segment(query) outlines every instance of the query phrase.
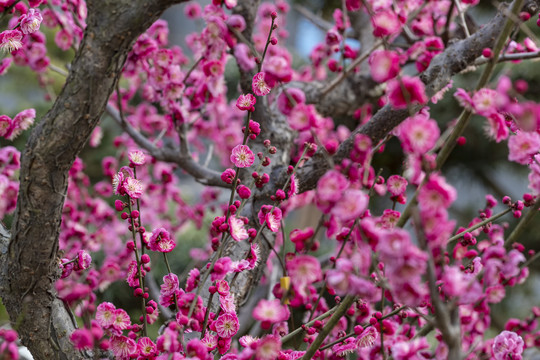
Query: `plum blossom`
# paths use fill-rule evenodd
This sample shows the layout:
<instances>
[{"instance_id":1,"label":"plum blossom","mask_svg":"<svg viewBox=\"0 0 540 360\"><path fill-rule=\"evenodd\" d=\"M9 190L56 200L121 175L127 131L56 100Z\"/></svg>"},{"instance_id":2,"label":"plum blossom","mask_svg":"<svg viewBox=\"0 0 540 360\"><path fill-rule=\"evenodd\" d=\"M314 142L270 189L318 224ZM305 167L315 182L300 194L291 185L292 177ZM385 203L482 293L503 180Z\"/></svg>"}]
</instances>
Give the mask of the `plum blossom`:
<instances>
[{"instance_id":1,"label":"plum blossom","mask_svg":"<svg viewBox=\"0 0 540 360\"><path fill-rule=\"evenodd\" d=\"M236 167L243 168L250 167L254 162L255 157L253 153L247 145L236 145L232 150L230 158L231 162L233 162Z\"/></svg>"},{"instance_id":2,"label":"plum blossom","mask_svg":"<svg viewBox=\"0 0 540 360\"><path fill-rule=\"evenodd\" d=\"M495 360L521 360L524 347L524 342L522 337L518 335L514 332L505 330L500 333L494 340L492 348L493 354Z\"/></svg>"},{"instance_id":3,"label":"plum blossom","mask_svg":"<svg viewBox=\"0 0 540 360\"><path fill-rule=\"evenodd\" d=\"M389 80L397 76L400 70L399 60L399 56L396 52L388 50L376 50L370 55L369 62L371 73L372 78L376 81L381 83Z\"/></svg>"},{"instance_id":4,"label":"plum blossom","mask_svg":"<svg viewBox=\"0 0 540 360\"><path fill-rule=\"evenodd\" d=\"M238 332L239 328L239 324L238 319L236 315L232 313L224 313L218 317L214 324L217 333L219 337L224 338L231 338Z\"/></svg>"},{"instance_id":5,"label":"plum blossom","mask_svg":"<svg viewBox=\"0 0 540 360\"><path fill-rule=\"evenodd\" d=\"M257 305L253 310L252 314L254 319L262 322L261 326L264 329L269 329L271 324L282 322L287 320L290 316L290 312L287 306L282 304L279 299L269 300L261 299Z\"/></svg>"},{"instance_id":6,"label":"plum blossom","mask_svg":"<svg viewBox=\"0 0 540 360\"><path fill-rule=\"evenodd\" d=\"M369 201L369 196L361 190L353 189L348 189L343 192L341 199L332 207L331 212L337 218L342 221L348 221L360 217L366 209Z\"/></svg>"},{"instance_id":7,"label":"plum blossom","mask_svg":"<svg viewBox=\"0 0 540 360\"><path fill-rule=\"evenodd\" d=\"M515 162L522 164L529 164L531 161L533 156L539 152L540 148L540 135L536 132L528 132L520 131L515 135L510 137L508 141L509 154L508 159Z\"/></svg>"},{"instance_id":8,"label":"plum blossom","mask_svg":"<svg viewBox=\"0 0 540 360\"><path fill-rule=\"evenodd\" d=\"M418 198L419 203L422 209L434 211L441 208L449 208L452 203L454 202L457 197L457 193L455 189L445 181L443 177L433 172L429 177L428 181L420 188Z\"/></svg>"},{"instance_id":9,"label":"plum blossom","mask_svg":"<svg viewBox=\"0 0 540 360\"><path fill-rule=\"evenodd\" d=\"M10 53L21 48L23 46L22 39L22 33L18 29L14 30L6 30L0 33L0 49L8 53Z\"/></svg>"},{"instance_id":10,"label":"plum blossom","mask_svg":"<svg viewBox=\"0 0 540 360\"><path fill-rule=\"evenodd\" d=\"M243 95L243 94L238 97L236 104L236 107L240 110L254 111L254 106L256 102L256 98L251 94L249 94Z\"/></svg>"},{"instance_id":11,"label":"plum blossom","mask_svg":"<svg viewBox=\"0 0 540 360\"><path fill-rule=\"evenodd\" d=\"M270 93L271 89L269 85L267 83L265 77L265 73L263 72L259 72L253 77L252 88L255 95L260 96L264 96Z\"/></svg>"},{"instance_id":12,"label":"plum blossom","mask_svg":"<svg viewBox=\"0 0 540 360\"><path fill-rule=\"evenodd\" d=\"M396 13L392 11L387 9L388 10L381 10L374 14L371 20L373 27L373 35L377 37L382 37L390 35L399 32L401 27L401 24Z\"/></svg>"},{"instance_id":13,"label":"plum blossom","mask_svg":"<svg viewBox=\"0 0 540 360\"><path fill-rule=\"evenodd\" d=\"M398 175L391 175L387 180L386 184L387 186L387 190L394 196L398 196L403 194L406 190L408 183L406 179Z\"/></svg>"},{"instance_id":14,"label":"plum blossom","mask_svg":"<svg viewBox=\"0 0 540 360\"><path fill-rule=\"evenodd\" d=\"M30 8L28 12L20 17L20 27L21 31L25 34L29 34L38 31L43 18L41 14L38 9Z\"/></svg>"},{"instance_id":15,"label":"plum blossom","mask_svg":"<svg viewBox=\"0 0 540 360\"><path fill-rule=\"evenodd\" d=\"M339 172L335 170L330 170L320 178L317 184L316 194L320 200L327 202L335 202L339 200L343 191L349 187L349 182L345 176Z\"/></svg>"},{"instance_id":16,"label":"plum blossom","mask_svg":"<svg viewBox=\"0 0 540 360\"><path fill-rule=\"evenodd\" d=\"M272 232L276 232L279 230L282 217L282 211L278 207L274 207L274 208L270 205L263 205L260 210L258 214L259 221L261 225L265 224Z\"/></svg>"},{"instance_id":17,"label":"plum blossom","mask_svg":"<svg viewBox=\"0 0 540 360\"><path fill-rule=\"evenodd\" d=\"M422 105L427 103L428 99L425 93L425 84L417 77L402 76L400 79L394 79L388 82L387 93L390 104L397 109L403 109L410 105L418 104Z\"/></svg>"},{"instance_id":18,"label":"plum blossom","mask_svg":"<svg viewBox=\"0 0 540 360\"><path fill-rule=\"evenodd\" d=\"M130 152L129 151L128 157L130 161L130 165L131 164L135 166L140 166L145 164L146 160L145 155L142 151L138 150L134 150Z\"/></svg>"},{"instance_id":19,"label":"plum blossom","mask_svg":"<svg viewBox=\"0 0 540 360\"><path fill-rule=\"evenodd\" d=\"M236 241L241 241L246 240L249 236L247 230L245 229L244 222L240 219L233 215L229 217L228 221L230 233L232 238Z\"/></svg>"},{"instance_id":20,"label":"plum blossom","mask_svg":"<svg viewBox=\"0 0 540 360\"><path fill-rule=\"evenodd\" d=\"M315 257L308 255L298 255L286 263L286 267L292 283L302 285L308 284L312 284L322 279L322 272L321 268L320 263Z\"/></svg>"},{"instance_id":21,"label":"plum blossom","mask_svg":"<svg viewBox=\"0 0 540 360\"><path fill-rule=\"evenodd\" d=\"M148 244L148 248L153 251L156 251L166 253L171 252L175 248L176 244L174 240L170 235L168 231L163 228L159 228L154 230L151 234Z\"/></svg>"},{"instance_id":22,"label":"plum blossom","mask_svg":"<svg viewBox=\"0 0 540 360\"><path fill-rule=\"evenodd\" d=\"M404 151L415 154L421 155L427 152L433 148L440 135L440 130L435 120L429 118L429 114L426 112L420 112L412 117L407 118L399 127L399 139L401 140Z\"/></svg>"},{"instance_id":23,"label":"plum blossom","mask_svg":"<svg viewBox=\"0 0 540 360\"><path fill-rule=\"evenodd\" d=\"M281 341L278 336L272 335L268 335L256 342L255 359L260 360L274 360L279 358L279 353L281 349Z\"/></svg>"},{"instance_id":24,"label":"plum blossom","mask_svg":"<svg viewBox=\"0 0 540 360\"><path fill-rule=\"evenodd\" d=\"M110 346L113 353L117 359L125 360L130 359L132 355L136 353L137 349L137 345L134 340L128 337L124 336L111 336Z\"/></svg>"},{"instance_id":25,"label":"plum blossom","mask_svg":"<svg viewBox=\"0 0 540 360\"><path fill-rule=\"evenodd\" d=\"M144 190L144 186L142 182L140 180L130 177L129 177L123 181L123 187L126 193L130 198L135 199L139 199L142 195Z\"/></svg>"}]
</instances>

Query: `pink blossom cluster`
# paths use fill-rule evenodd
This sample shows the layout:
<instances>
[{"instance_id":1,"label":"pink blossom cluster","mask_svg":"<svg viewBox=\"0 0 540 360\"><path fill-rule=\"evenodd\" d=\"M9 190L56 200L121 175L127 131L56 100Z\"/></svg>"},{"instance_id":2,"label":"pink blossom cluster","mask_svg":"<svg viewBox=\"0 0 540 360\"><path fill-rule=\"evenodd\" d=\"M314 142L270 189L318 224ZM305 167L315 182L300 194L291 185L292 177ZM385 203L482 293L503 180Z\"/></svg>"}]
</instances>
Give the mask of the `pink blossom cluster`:
<instances>
[{"instance_id":1,"label":"pink blossom cluster","mask_svg":"<svg viewBox=\"0 0 540 360\"><path fill-rule=\"evenodd\" d=\"M70 171L59 244L62 251L56 285L58 296L86 322L69 336L76 349L110 351L117 359L257 359L300 359L307 351L292 349L290 335L294 330L308 349L322 333L327 336L312 358L337 359L351 353L360 358L426 359L448 357L445 334L437 329L430 340L420 333L431 325L438 304L452 305L461 335L462 350L472 359L484 353L496 359L521 359L525 349L540 346L537 307L526 320L510 319L496 337L488 340L486 332L492 325L492 305L502 302L508 290L528 279L527 261L535 255L519 243L506 244L505 225L491 221L499 204L493 196L487 196L485 206L467 225L459 226L449 213L459 194L436 165L441 139L440 127L430 114L425 86L419 75L446 46L442 32L456 30L446 16L459 17L459 10L448 1L419 3L413 0L346 0L346 12L337 8L322 41L311 53L312 68L293 69L293 55L282 45L288 36L285 26L289 5L283 0L260 4L252 38L254 51L234 34L246 30L246 19L230 11L238 2L215 0L203 8L196 2L184 6L188 17L199 21L203 29L185 38L193 57L189 59L180 47L169 46L167 22L159 20L136 40L123 71L119 91L110 98L109 106L121 110L127 124L159 149L183 149L177 164L163 161L163 152L143 151L126 133L114 138L116 156L102 159L103 180L94 184L85 172L83 160L76 159ZM355 126L338 125L317 106L317 98L296 83L337 80L362 50L345 41L352 31L350 13L360 11L370 19L374 37L388 44L401 36L418 40L406 49L383 46L374 50L366 63L348 70L348 76L368 76L381 85L379 103L357 109L355 119L367 122L376 106L388 104L395 110L416 111L390 133L397 138L377 143ZM485 87L472 93L459 88L454 95L465 109L485 118L489 136L500 142L508 140L509 160L529 167L531 193L519 200L502 199L502 205L517 218L535 203L540 187L540 145L538 105L532 101L513 101L525 88L502 76L496 88ZM87 13L83 2L50 0L50 6L38 11L42 1L33 0L28 10L23 2L0 1L0 10L15 5L9 29L0 34L0 46L13 56L1 61L0 74L13 62L43 74L49 63L39 24L58 29L55 40L62 50L79 47ZM20 153L10 146L0 149L0 219L15 209ZM189 158L196 164L221 164L217 177L223 191L208 187L196 194L184 187L185 179L178 166ZM266 107L296 134L290 145L269 143L273 132L255 112ZM327 170L316 182L315 191L304 191L306 179L298 182L297 172L312 155L328 159ZM0 115L0 135L11 140L32 124L36 112L29 108L13 118ZM389 141L399 142L404 159L396 173L377 172L378 155ZM115 281L132 293L138 312L131 314L100 296ZM240 94L227 87L225 67L232 58L248 81ZM0 355L15 357L15 333L1 331ZM239 282L252 277L255 301L237 298ZM537 50L530 39L508 45L508 54ZM411 231L399 223L408 216L403 207L415 191ZM284 166L282 177L267 169L276 158L290 156L292 161ZM353 300L332 329L326 331L337 308L352 296ZM294 210L309 211L321 218L316 224L300 222ZM181 253L192 260L183 275L175 273ZM149 336L147 325L160 321L160 314L167 317L158 333ZM197 229L197 248L188 249L186 240ZM345 142L352 150L343 160L339 152ZM406 63L415 64L417 72L401 69ZM476 0L459 2L465 8L476 5ZM161 278L159 285L152 287L152 279ZM279 189L267 190L279 180ZM167 269L159 275L161 261Z\"/></svg>"}]
</instances>

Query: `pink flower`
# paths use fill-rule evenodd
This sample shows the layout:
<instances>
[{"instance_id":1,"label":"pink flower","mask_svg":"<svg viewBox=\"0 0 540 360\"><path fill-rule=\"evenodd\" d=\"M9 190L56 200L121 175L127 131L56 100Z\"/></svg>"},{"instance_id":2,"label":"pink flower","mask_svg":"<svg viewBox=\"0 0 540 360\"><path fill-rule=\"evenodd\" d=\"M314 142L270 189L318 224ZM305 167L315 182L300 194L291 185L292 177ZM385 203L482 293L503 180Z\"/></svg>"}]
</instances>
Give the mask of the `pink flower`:
<instances>
[{"instance_id":1,"label":"pink flower","mask_svg":"<svg viewBox=\"0 0 540 360\"><path fill-rule=\"evenodd\" d=\"M200 272L197 268L193 268L188 274L188 278L186 282L186 291L189 292L196 288L198 285L200 278Z\"/></svg>"},{"instance_id":2,"label":"pink flower","mask_svg":"<svg viewBox=\"0 0 540 360\"><path fill-rule=\"evenodd\" d=\"M420 112L414 116L406 119L399 127L399 139L401 140L404 151L415 154L421 155L429 151L434 147L440 135L440 131L435 120L429 118L429 114Z\"/></svg>"},{"instance_id":3,"label":"pink flower","mask_svg":"<svg viewBox=\"0 0 540 360\"><path fill-rule=\"evenodd\" d=\"M399 341L395 343L392 347L392 355L395 360L403 360L424 359L425 357L420 355L422 352L422 350L429 350L429 345L425 337L421 337L411 340L403 341Z\"/></svg>"},{"instance_id":4,"label":"pink flower","mask_svg":"<svg viewBox=\"0 0 540 360\"><path fill-rule=\"evenodd\" d=\"M407 108L408 105L418 104L422 105L427 103L428 99L425 93L425 86L421 80L417 77L402 76L401 79L394 79L388 82L387 93L390 103L394 108L399 109Z\"/></svg>"},{"instance_id":5,"label":"pink flower","mask_svg":"<svg viewBox=\"0 0 540 360\"><path fill-rule=\"evenodd\" d=\"M228 257L221 257L215 262L214 267L211 274L211 280L213 281L220 280L224 279L227 274L232 270L232 260Z\"/></svg>"},{"instance_id":6,"label":"pink flower","mask_svg":"<svg viewBox=\"0 0 540 360\"><path fill-rule=\"evenodd\" d=\"M0 137L4 137L6 138L10 137L10 136L12 132L12 122L11 118L6 115L0 115Z\"/></svg>"},{"instance_id":7,"label":"pink flower","mask_svg":"<svg viewBox=\"0 0 540 360\"><path fill-rule=\"evenodd\" d=\"M534 155L537 154L540 149L540 135L536 132L528 132L520 131L515 135L510 137L508 141L509 154L508 159L524 165L530 163Z\"/></svg>"},{"instance_id":8,"label":"pink flower","mask_svg":"<svg viewBox=\"0 0 540 360\"><path fill-rule=\"evenodd\" d=\"M13 118L13 122L19 129L23 130L27 130L34 122L36 115L35 109L31 108L32 109L27 109L20 112Z\"/></svg>"},{"instance_id":9,"label":"pink flower","mask_svg":"<svg viewBox=\"0 0 540 360\"><path fill-rule=\"evenodd\" d=\"M0 47L3 51L11 53L12 52L19 49L23 46L22 41L22 33L17 29L15 30L7 30L0 33Z\"/></svg>"},{"instance_id":10,"label":"pink flower","mask_svg":"<svg viewBox=\"0 0 540 360\"><path fill-rule=\"evenodd\" d=\"M99 325L105 329L111 327L115 320L115 315L114 315L116 308L112 303L108 302L104 302L99 304L97 308L96 315L96 319Z\"/></svg>"},{"instance_id":11,"label":"pink flower","mask_svg":"<svg viewBox=\"0 0 540 360\"><path fill-rule=\"evenodd\" d=\"M248 187L244 185L241 185L237 187L237 192L240 198L243 199L248 199L251 195L251 191Z\"/></svg>"},{"instance_id":12,"label":"pink flower","mask_svg":"<svg viewBox=\"0 0 540 360\"><path fill-rule=\"evenodd\" d=\"M264 68L265 80L267 80L269 84L273 84L277 81L284 82L282 83L290 82L292 78L292 69L290 65L287 61L283 56L271 56L264 64Z\"/></svg>"},{"instance_id":13,"label":"pink flower","mask_svg":"<svg viewBox=\"0 0 540 360\"><path fill-rule=\"evenodd\" d=\"M232 149L232 153L230 157L231 163L232 161L236 167L243 168L250 167L254 162L255 157L253 153L247 145L237 145Z\"/></svg>"},{"instance_id":14,"label":"pink flower","mask_svg":"<svg viewBox=\"0 0 540 360\"><path fill-rule=\"evenodd\" d=\"M343 221L348 221L359 217L363 214L367 207L369 200L369 196L360 190L354 189L348 189L344 191L341 198L331 209L330 213L340 220Z\"/></svg>"},{"instance_id":15,"label":"pink flower","mask_svg":"<svg viewBox=\"0 0 540 360\"><path fill-rule=\"evenodd\" d=\"M30 8L28 12L20 17L20 26L21 30L24 34L28 34L33 33L39 30L41 22L42 22L43 18L41 14L38 9Z\"/></svg>"},{"instance_id":16,"label":"pink flower","mask_svg":"<svg viewBox=\"0 0 540 360\"><path fill-rule=\"evenodd\" d=\"M261 326L264 329L269 329L271 324L278 323L284 321L288 319L290 315L290 311L286 305L282 305L279 299L269 300L261 299L257 305L253 310L252 315L254 319L262 322Z\"/></svg>"},{"instance_id":17,"label":"pink flower","mask_svg":"<svg viewBox=\"0 0 540 360\"><path fill-rule=\"evenodd\" d=\"M263 72L259 72L253 77L252 88L255 95L259 96L263 96L268 94L271 90L271 89L265 80L265 73Z\"/></svg>"},{"instance_id":18,"label":"pink flower","mask_svg":"<svg viewBox=\"0 0 540 360\"><path fill-rule=\"evenodd\" d=\"M249 236L247 230L245 229L244 222L240 219L233 215L228 218L229 230L232 238L236 241L241 241L246 240Z\"/></svg>"},{"instance_id":19,"label":"pink flower","mask_svg":"<svg viewBox=\"0 0 540 360\"><path fill-rule=\"evenodd\" d=\"M280 222L282 218L282 210L275 206L273 210L271 205L263 205L260 210L258 214L259 221L262 226L266 222L267 227L273 232L277 232L280 226Z\"/></svg>"},{"instance_id":20,"label":"pink flower","mask_svg":"<svg viewBox=\"0 0 540 360\"><path fill-rule=\"evenodd\" d=\"M482 88L473 95L471 102L475 112L480 115L484 116L488 116L496 112L506 104L506 97L501 95L500 93L494 90L486 88Z\"/></svg>"},{"instance_id":21,"label":"pink flower","mask_svg":"<svg viewBox=\"0 0 540 360\"><path fill-rule=\"evenodd\" d=\"M150 338L146 337L142 337L140 338L139 338L137 343L137 347L139 354L139 356L141 356L145 358L151 358L157 355L158 355L158 350L156 345Z\"/></svg>"},{"instance_id":22,"label":"pink flower","mask_svg":"<svg viewBox=\"0 0 540 360\"><path fill-rule=\"evenodd\" d=\"M122 309L116 309L113 314L114 318L112 325L113 328L121 333L121 331L126 329L131 326L131 323L130 318L126 311Z\"/></svg>"},{"instance_id":23,"label":"pink flower","mask_svg":"<svg viewBox=\"0 0 540 360\"><path fill-rule=\"evenodd\" d=\"M228 184L232 184L233 181L236 174L236 173L233 169L227 168L221 175L221 180Z\"/></svg>"},{"instance_id":24,"label":"pink flower","mask_svg":"<svg viewBox=\"0 0 540 360\"><path fill-rule=\"evenodd\" d=\"M507 139L509 135L509 129L506 123L505 118L502 114L498 113L493 113L486 117L488 124L486 128L488 136L492 137L497 142Z\"/></svg>"},{"instance_id":25,"label":"pink flower","mask_svg":"<svg viewBox=\"0 0 540 360\"><path fill-rule=\"evenodd\" d=\"M189 358L194 359L207 359L208 357L208 351L209 351L208 347L202 340L196 339L190 339L186 345L186 351Z\"/></svg>"},{"instance_id":26,"label":"pink flower","mask_svg":"<svg viewBox=\"0 0 540 360\"><path fill-rule=\"evenodd\" d=\"M156 251L166 253L170 252L174 249L176 245L175 241L171 237L168 231L163 228L158 228L153 231L148 244L148 248L153 251Z\"/></svg>"},{"instance_id":27,"label":"pink flower","mask_svg":"<svg viewBox=\"0 0 540 360\"><path fill-rule=\"evenodd\" d=\"M319 179L317 186L316 192L317 196L321 201L326 202L337 202L341 198L342 194L349 186L349 182L345 176L339 172L335 170L330 170Z\"/></svg>"},{"instance_id":28,"label":"pink flower","mask_svg":"<svg viewBox=\"0 0 540 360\"><path fill-rule=\"evenodd\" d=\"M61 29L56 33L55 38L55 42L58 47L63 50L66 51L72 46L73 40L73 35L65 29Z\"/></svg>"},{"instance_id":29,"label":"pink flower","mask_svg":"<svg viewBox=\"0 0 540 360\"><path fill-rule=\"evenodd\" d=\"M308 130L313 127L318 127L318 116L314 105L311 104L299 103L292 109L288 117L289 125L293 130L302 131Z\"/></svg>"},{"instance_id":30,"label":"pink flower","mask_svg":"<svg viewBox=\"0 0 540 360\"><path fill-rule=\"evenodd\" d=\"M241 110L254 111L254 106L256 102L256 98L252 94L248 94L244 95L242 93L237 100L236 104L237 108Z\"/></svg>"},{"instance_id":31,"label":"pink flower","mask_svg":"<svg viewBox=\"0 0 540 360\"><path fill-rule=\"evenodd\" d=\"M135 354L137 350L137 345L134 340L125 336L111 336L110 346L113 353L117 359L124 360L130 359L132 354Z\"/></svg>"},{"instance_id":32,"label":"pink flower","mask_svg":"<svg viewBox=\"0 0 540 360\"><path fill-rule=\"evenodd\" d=\"M308 255L299 255L292 259L287 262L286 266L288 273L291 278L291 283L302 285L308 284L310 285L322 279L322 272L321 268L320 263L315 257Z\"/></svg>"},{"instance_id":33,"label":"pink flower","mask_svg":"<svg viewBox=\"0 0 540 360\"><path fill-rule=\"evenodd\" d=\"M296 105L305 102L305 95L303 91L297 88L286 88L278 97L277 102L277 106L280 112L286 115L289 115ZM289 99L292 98L293 102Z\"/></svg>"},{"instance_id":34,"label":"pink flower","mask_svg":"<svg viewBox=\"0 0 540 360\"><path fill-rule=\"evenodd\" d=\"M374 327L370 327L366 329L356 338L356 343L359 348L366 348L373 347L375 343L375 342L378 338L378 333Z\"/></svg>"},{"instance_id":35,"label":"pink flower","mask_svg":"<svg viewBox=\"0 0 540 360\"><path fill-rule=\"evenodd\" d=\"M77 263L78 265L78 269L76 270L83 270L87 269L90 265L92 261L92 259L90 255L84 250L80 250L78 253Z\"/></svg>"},{"instance_id":36,"label":"pink flower","mask_svg":"<svg viewBox=\"0 0 540 360\"><path fill-rule=\"evenodd\" d=\"M492 348L493 354L495 360L505 360L510 359L517 360L521 360L524 346L524 342L521 336L518 335L514 332L504 330L494 340Z\"/></svg>"},{"instance_id":37,"label":"pink flower","mask_svg":"<svg viewBox=\"0 0 540 360\"><path fill-rule=\"evenodd\" d=\"M224 313L218 317L215 323L216 332L220 338L231 338L238 332L239 328L239 324L238 319L236 315L232 313Z\"/></svg>"},{"instance_id":38,"label":"pink flower","mask_svg":"<svg viewBox=\"0 0 540 360\"><path fill-rule=\"evenodd\" d=\"M129 177L123 181L123 187L128 196L133 199L137 199L141 197L144 189L144 187L141 181L137 179L130 177Z\"/></svg>"},{"instance_id":39,"label":"pink flower","mask_svg":"<svg viewBox=\"0 0 540 360\"><path fill-rule=\"evenodd\" d=\"M135 166L139 166L144 165L146 161L145 156L145 155L142 151L138 150L134 150L130 152L129 151L128 157L130 161L130 165L131 164Z\"/></svg>"},{"instance_id":40,"label":"pink flower","mask_svg":"<svg viewBox=\"0 0 540 360\"><path fill-rule=\"evenodd\" d=\"M9 57L10 58L4 58L0 63L0 76L5 74L11 65L13 61L13 58Z\"/></svg>"},{"instance_id":41,"label":"pink flower","mask_svg":"<svg viewBox=\"0 0 540 360\"><path fill-rule=\"evenodd\" d=\"M399 56L396 52L387 50L377 50L372 53L369 59L371 74L372 78L376 81L381 83L391 79L397 76L400 70L399 60Z\"/></svg>"},{"instance_id":42,"label":"pink flower","mask_svg":"<svg viewBox=\"0 0 540 360\"><path fill-rule=\"evenodd\" d=\"M457 193L455 189L445 181L443 177L433 172L429 177L429 180L419 189L418 201L422 210L435 211L442 208L446 209L450 207L457 197Z\"/></svg>"},{"instance_id":43,"label":"pink flower","mask_svg":"<svg viewBox=\"0 0 540 360\"><path fill-rule=\"evenodd\" d=\"M342 342L337 344L332 347L332 353L339 357L345 357L349 354L353 353L357 348L356 342L354 338L351 337Z\"/></svg>"},{"instance_id":44,"label":"pink flower","mask_svg":"<svg viewBox=\"0 0 540 360\"><path fill-rule=\"evenodd\" d=\"M383 10L376 13L371 19L373 27L373 35L377 37L381 37L396 33L396 32L400 31L401 25L396 13L390 10Z\"/></svg>"},{"instance_id":45,"label":"pink flower","mask_svg":"<svg viewBox=\"0 0 540 360\"><path fill-rule=\"evenodd\" d=\"M394 196L398 196L403 194L406 190L408 183L406 179L398 175L391 175L387 180L387 190Z\"/></svg>"},{"instance_id":46,"label":"pink flower","mask_svg":"<svg viewBox=\"0 0 540 360\"><path fill-rule=\"evenodd\" d=\"M252 70L256 65L255 59L247 45L243 43L239 43L234 46L234 56L241 70L246 71L246 72Z\"/></svg>"},{"instance_id":47,"label":"pink flower","mask_svg":"<svg viewBox=\"0 0 540 360\"><path fill-rule=\"evenodd\" d=\"M76 329L70 336L70 341L74 344L75 348L79 350L84 349L90 349L94 347L94 340L91 331L87 329L81 329Z\"/></svg>"},{"instance_id":48,"label":"pink flower","mask_svg":"<svg viewBox=\"0 0 540 360\"><path fill-rule=\"evenodd\" d=\"M169 296L175 294L179 287L179 281L177 276L173 273L169 273L163 277L163 282L165 282L161 285L161 289L160 292L162 296Z\"/></svg>"},{"instance_id":49,"label":"pink flower","mask_svg":"<svg viewBox=\"0 0 540 360\"><path fill-rule=\"evenodd\" d=\"M281 341L278 336L272 335L268 335L256 342L255 356L255 360L274 360L279 358L279 354L281 349Z\"/></svg>"}]
</instances>

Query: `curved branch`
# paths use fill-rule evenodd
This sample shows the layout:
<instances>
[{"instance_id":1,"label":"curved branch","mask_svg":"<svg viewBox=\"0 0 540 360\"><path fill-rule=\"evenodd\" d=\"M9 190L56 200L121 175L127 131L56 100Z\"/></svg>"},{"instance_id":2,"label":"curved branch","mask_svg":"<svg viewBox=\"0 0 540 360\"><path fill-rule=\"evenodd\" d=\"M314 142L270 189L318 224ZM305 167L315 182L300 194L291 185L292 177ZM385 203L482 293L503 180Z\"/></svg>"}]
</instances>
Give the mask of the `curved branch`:
<instances>
[{"instance_id":1,"label":"curved branch","mask_svg":"<svg viewBox=\"0 0 540 360\"><path fill-rule=\"evenodd\" d=\"M54 283L58 275L58 240L63 206L66 194L68 173L77 155L83 147L104 111L109 96L113 90L129 51L136 38L156 20L166 8L179 0L146 1L142 0L95 0L88 2L88 19L84 37L73 61L64 87L50 110L32 132L22 156L20 179L20 189L13 224L11 240L0 258L0 268L2 281L1 296L12 321L17 323L22 342L27 346L36 359L75 359L88 358L90 354L80 353L70 344L69 337L75 326L69 319L69 312L56 297Z\"/></svg>"},{"instance_id":2,"label":"curved branch","mask_svg":"<svg viewBox=\"0 0 540 360\"><path fill-rule=\"evenodd\" d=\"M192 157L188 154L183 155L179 148L169 147L159 148L133 127L127 122L122 119L118 111L112 106L109 103L106 108L107 112L137 144L149 152L149 154L158 160L174 163L194 177L196 181L205 185L228 188L229 186L221 180L220 173L210 169L194 161Z\"/></svg>"}]
</instances>

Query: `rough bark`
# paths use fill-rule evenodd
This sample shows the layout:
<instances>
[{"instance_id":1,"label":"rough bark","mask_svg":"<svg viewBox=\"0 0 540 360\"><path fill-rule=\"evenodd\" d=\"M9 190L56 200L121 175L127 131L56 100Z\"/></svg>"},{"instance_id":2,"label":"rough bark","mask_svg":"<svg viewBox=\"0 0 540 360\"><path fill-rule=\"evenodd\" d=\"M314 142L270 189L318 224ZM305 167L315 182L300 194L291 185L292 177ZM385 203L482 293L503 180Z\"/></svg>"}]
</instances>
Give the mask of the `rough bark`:
<instances>
[{"instance_id":1,"label":"rough bark","mask_svg":"<svg viewBox=\"0 0 540 360\"><path fill-rule=\"evenodd\" d=\"M113 90L129 51L137 36L146 30L170 4L182 2L178 0L147 1L139 0L89 0L87 26L83 40L72 63L68 78L54 105L32 132L22 156L19 195L9 245L4 244L1 255L1 296L12 321L16 326L23 342L31 351L35 359L73 359L86 358L91 355L76 351L68 340L75 326L63 304L55 295L54 282L58 274L58 238L64 201L66 193L68 172L75 158L83 147L104 111L109 96Z\"/></svg>"}]
</instances>

